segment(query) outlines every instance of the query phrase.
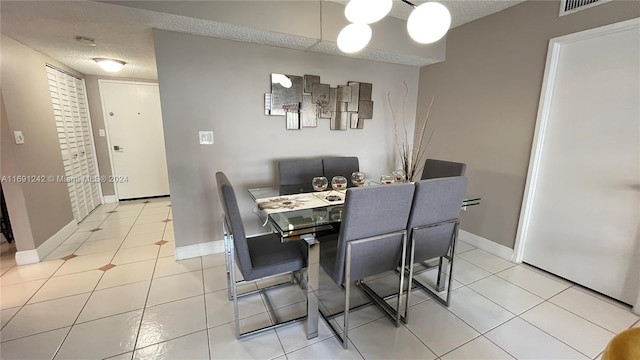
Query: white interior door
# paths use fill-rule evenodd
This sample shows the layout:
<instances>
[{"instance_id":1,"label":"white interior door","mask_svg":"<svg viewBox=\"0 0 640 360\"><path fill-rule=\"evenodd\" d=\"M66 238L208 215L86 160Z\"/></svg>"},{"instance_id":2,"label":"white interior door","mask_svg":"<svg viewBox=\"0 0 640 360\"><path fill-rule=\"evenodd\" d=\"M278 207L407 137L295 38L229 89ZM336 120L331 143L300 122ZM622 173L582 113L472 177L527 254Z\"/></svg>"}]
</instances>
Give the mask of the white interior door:
<instances>
[{"instance_id":1,"label":"white interior door","mask_svg":"<svg viewBox=\"0 0 640 360\"><path fill-rule=\"evenodd\" d=\"M103 105L104 117L108 133L116 190L119 199L127 199L169 195L168 177L158 84L110 81L100 80L100 87Z\"/></svg>"},{"instance_id":2,"label":"white interior door","mask_svg":"<svg viewBox=\"0 0 640 360\"><path fill-rule=\"evenodd\" d=\"M520 227L524 243L523 261L630 304L635 304L640 288L640 22L637 19L552 40L534 145L522 220Z\"/></svg>"}]
</instances>

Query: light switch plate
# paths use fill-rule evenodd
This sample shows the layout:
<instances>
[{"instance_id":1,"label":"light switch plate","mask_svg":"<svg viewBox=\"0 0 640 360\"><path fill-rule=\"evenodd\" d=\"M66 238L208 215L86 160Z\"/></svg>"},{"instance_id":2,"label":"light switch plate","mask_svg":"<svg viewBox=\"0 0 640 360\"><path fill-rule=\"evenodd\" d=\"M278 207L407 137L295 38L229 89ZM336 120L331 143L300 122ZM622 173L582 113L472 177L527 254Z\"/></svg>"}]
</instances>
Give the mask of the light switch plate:
<instances>
[{"instance_id":1,"label":"light switch plate","mask_svg":"<svg viewBox=\"0 0 640 360\"><path fill-rule=\"evenodd\" d=\"M214 136L213 131L199 131L199 143L202 144L214 144Z\"/></svg>"},{"instance_id":2,"label":"light switch plate","mask_svg":"<svg viewBox=\"0 0 640 360\"><path fill-rule=\"evenodd\" d=\"M106 136L105 129L99 129L99 135L100 137L104 137Z\"/></svg>"},{"instance_id":3,"label":"light switch plate","mask_svg":"<svg viewBox=\"0 0 640 360\"><path fill-rule=\"evenodd\" d=\"M14 139L16 144L24 144L24 137L21 131L14 131Z\"/></svg>"}]
</instances>

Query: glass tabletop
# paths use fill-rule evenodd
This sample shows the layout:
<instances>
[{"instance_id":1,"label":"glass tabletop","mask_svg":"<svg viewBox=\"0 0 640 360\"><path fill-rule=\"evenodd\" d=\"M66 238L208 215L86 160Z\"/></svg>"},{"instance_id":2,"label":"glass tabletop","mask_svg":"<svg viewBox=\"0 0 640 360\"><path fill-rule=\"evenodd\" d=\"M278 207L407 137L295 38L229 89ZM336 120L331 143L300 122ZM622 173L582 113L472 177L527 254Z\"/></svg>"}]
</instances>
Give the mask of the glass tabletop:
<instances>
[{"instance_id":1,"label":"glass tabletop","mask_svg":"<svg viewBox=\"0 0 640 360\"><path fill-rule=\"evenodd\" d=\"M335 225L341 221L342 215L343 205L325 205L319 207L287 211L265 214L269 221L280 234L283 238L298 238L302 235L319 232L331 232L338 228ZM268 187L248 189L249 193L253 200L263 199L295 194L310 193L314 193L310 185L302 184L277 187ZM466 195L461 208L465 209L469 206L480 205L480 197Z\"/></svg>"}]
</instances>

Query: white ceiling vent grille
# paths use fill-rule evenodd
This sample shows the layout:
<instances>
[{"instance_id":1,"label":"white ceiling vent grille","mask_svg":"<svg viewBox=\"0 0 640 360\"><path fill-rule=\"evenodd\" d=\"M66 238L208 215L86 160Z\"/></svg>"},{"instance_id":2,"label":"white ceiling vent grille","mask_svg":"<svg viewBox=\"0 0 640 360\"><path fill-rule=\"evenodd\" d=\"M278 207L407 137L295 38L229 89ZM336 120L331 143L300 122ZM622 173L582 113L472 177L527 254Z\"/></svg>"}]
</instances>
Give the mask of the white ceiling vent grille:
<instances>
[{"instance_id":1,"label":"white ceiling vent grille","mask_svg":"<svg viewBox=\"0 0 640 360\"><path fill-rule=\"evenodd\" d=\"M598 5L611 1L612 0L562 0L561 3L559 16L567 15L572 13L592 7Z\"/></svg>"}]
</instances>

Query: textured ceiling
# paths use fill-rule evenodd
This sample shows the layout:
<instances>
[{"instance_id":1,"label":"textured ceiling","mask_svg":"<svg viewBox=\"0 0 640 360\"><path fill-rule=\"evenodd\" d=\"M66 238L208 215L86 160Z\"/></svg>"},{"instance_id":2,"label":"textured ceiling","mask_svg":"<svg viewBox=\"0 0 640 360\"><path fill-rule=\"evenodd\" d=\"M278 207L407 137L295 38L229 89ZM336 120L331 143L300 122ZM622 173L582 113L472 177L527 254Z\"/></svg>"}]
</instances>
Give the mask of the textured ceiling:
<instances>
[{"instance_id":1,"label":"textured ceiling","mask_svg":"<svg viewBox=\"0 0 640 360\"><path fill-rule=\"evenodd\" d=\"M155 80L157 76L152 35L153 28L253 43L339 55L343 55L332 40L319 41L312 38L253 29L230 24L89 1L12 1L2 0L0 4L1 32L47 55L80 72L89 75L114 75L103 71L90 59L104 57L126 60L127 66L116 76ZM452 13L452 27L474 20L514 5L523 1L442 0ZM431 59L376 50L365 49L358 57L372 60L419 66L432 63ZM391 15L400 18L407 18L411 7L396 0ZM96 47L84 46L74 40L77 35L92 37L96 40ZM425 1L415 1L416 5Z\"/></svg>"}]
</instances>

